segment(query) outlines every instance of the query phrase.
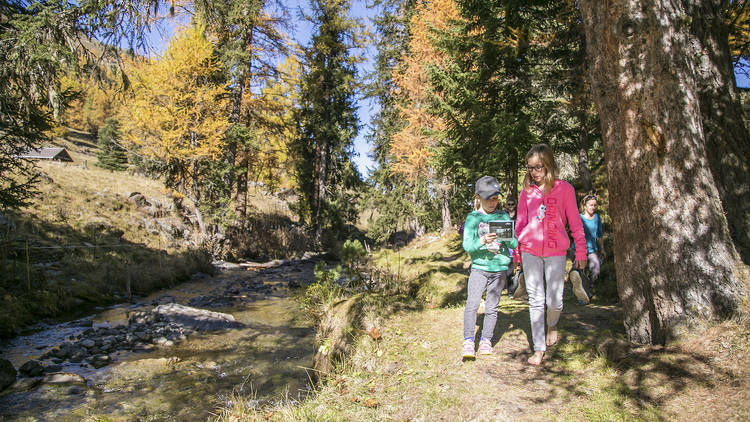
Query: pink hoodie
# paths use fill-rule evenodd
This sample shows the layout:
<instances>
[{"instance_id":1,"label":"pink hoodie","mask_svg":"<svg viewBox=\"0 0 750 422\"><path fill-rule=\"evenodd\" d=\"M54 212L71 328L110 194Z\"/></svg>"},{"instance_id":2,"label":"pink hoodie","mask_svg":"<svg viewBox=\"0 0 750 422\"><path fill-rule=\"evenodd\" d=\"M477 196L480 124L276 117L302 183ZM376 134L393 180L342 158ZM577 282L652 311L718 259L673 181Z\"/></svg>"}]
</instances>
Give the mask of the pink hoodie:
<instances>
[{"instance_id":1,"label":"pink hoodie","mask_svg":"<svg viewBox=\"0 0 750 422\"><path fill-rule=\"evenodd\" d=\"M526 252L540 257L565 256L570 244L569 236L566 231L566 223L575 242L576 260L587 260L584 231L577 206L574 188L567 182L557 179L549 193L543 194L542 190L535 185L531 185L528 190L522 190L518 203L516 225L516 233L519 244L518 248L520 252ZM539 209L542 202L546 207L543 218L539 220ZM514 260L520 261L520 253L514 255Z\"/></svg>"}]
</instances>

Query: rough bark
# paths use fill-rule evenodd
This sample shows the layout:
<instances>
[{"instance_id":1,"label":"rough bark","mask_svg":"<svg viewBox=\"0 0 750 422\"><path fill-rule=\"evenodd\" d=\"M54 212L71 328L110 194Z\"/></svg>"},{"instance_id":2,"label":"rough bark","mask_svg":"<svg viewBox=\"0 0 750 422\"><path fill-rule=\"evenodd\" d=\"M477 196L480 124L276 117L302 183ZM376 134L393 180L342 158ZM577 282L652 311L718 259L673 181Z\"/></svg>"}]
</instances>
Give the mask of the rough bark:
<instances>
[{"instance_id":1,"label":"rough bark","mask_svg":"<svg viewBox=\"0 0 750 422\"><path fill-rule=\"evenodd\" d=\"M579 140L578 163L578 171L583 187L584 192L593 192L594 189L590 172L588 152L591 147L591 142L588 134L587 117L585 110L581 110L578 115L580 127Z\"/></svg>"},{"instance_id":2,"label":"rough bark","mask_svg":"<svg viewBox=\"0 0 750 422\"><path fill-rule=\"evenodd\" d=\"M608 170L610 209L613 225L614 252L619 294L624 306L626 330L631 340L641 343L665 343L696 319L723 317L735 314L747 293L738 275L741 263L733 244L715 180L710 169L700 96L703 80L696 69L708 58L697 55L694 46L703 42L690 23L697 12L691 1L582 0L581 6L586 34L588 60L594 98L599 108Z\"/></svg>"},{"instance_id":3,"label":"rough bark","mask_svg":"<svg viewBox=\"0 0 750 422\"><path fill-rule=\"evenodd\" d=\"M723 13L725 1L719 0L705 1L692 15L691 30L698 35L695 45L692 46L703 59L698 64L697 68L700 81L698 85L698 95L704 126L709 164L722 200L722 204L727 215L732 238L745 263L750 264L750 208L747 204L747 200L750 196L750 137L745 126L729 51L728 35Z\"/></svg>"},{"instance_id":4,"label":"rough bark","mask_svg":"<svg viewBox=\"0 0 750 422\"><path fill-rule=\"evenodd\" d=\"M512 198L517 200L519 196L518 187L518 170L519 154L514 148L508 150L507 164L505 170L505 183L508 189L507 195L505 199Z\"/></svg>"}]
</instances>

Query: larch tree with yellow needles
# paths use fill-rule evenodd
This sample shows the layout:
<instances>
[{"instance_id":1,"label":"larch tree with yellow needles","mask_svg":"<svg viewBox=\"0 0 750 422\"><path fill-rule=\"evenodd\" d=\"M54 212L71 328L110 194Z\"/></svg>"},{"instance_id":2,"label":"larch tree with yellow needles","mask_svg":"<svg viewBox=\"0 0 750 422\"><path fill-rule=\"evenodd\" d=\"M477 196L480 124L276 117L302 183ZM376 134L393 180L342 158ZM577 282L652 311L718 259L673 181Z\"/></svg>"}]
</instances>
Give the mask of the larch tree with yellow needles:
<instances>
[{"instance_id":1,"label":"larch tree with yellow needles","mask_svg":"<svg viewBox=\"0 0 750 422\"><path fill-rule=\"evenodd\" d=\"M126 140L135 151L144 158L161 162L166 186L188 199L193 204L198 225L203 234L205 230L200 208L207 196L208 180L213 174L214 165L225 151L225 133L229 125L229 115L224 83L220 73L220 67L213 53L212 44L203 36L203 28L199 25L192 25L179 31L171 41L163 57L137 65L132 75L133 93L122 109L120 118Z\"/></svg>"}]
</instances>

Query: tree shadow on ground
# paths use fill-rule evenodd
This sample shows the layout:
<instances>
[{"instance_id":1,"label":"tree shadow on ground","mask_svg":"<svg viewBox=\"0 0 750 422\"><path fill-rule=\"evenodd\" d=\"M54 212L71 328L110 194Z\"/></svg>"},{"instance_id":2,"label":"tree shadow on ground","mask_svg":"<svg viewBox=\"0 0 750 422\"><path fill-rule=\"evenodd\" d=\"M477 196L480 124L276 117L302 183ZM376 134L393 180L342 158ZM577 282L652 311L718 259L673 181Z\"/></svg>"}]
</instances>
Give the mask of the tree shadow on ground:
<instances>
[{"instance_id":1,"label":"tree shadow on ground","mask_svg":"<svg viewBox=\"0 0 750 422\"><path fill-rule=\"evenodd\" d=\"M654 409L664 409L665 404L676 395L695 388L704 389L714 389L721 387L717 380L737 386L743 382L738 374L717 365L715 358L706 353L675 346L640 346L626 341L622 310L618 306L594 303L583 306L577 304L568 285L565 292L565 306L558 326L561 337L557 345L549 347L541 367L524 366L521 375L529 380L540 380L553 388L548 388L545 393L531 400L539 404L558 402L562 398L561 391L565 391L565 397L589 397L592 393L591 384L583 380L601 370L599 378L607 380L600 390L612 397L610 405L616 407L619 413L654 419ZM526 334L530 352L532 342L527 307L515 308L508 311L506 302L503 314L499 314L493 338L493 346L510 330L521 328ZM517 351L507 355L512 359L525 363L528 353ZM606 361L603 366L599 363L588 365L602 358ZM479 330L482 330L483 316L478 319Z\"/></svg>"}]
</instances>

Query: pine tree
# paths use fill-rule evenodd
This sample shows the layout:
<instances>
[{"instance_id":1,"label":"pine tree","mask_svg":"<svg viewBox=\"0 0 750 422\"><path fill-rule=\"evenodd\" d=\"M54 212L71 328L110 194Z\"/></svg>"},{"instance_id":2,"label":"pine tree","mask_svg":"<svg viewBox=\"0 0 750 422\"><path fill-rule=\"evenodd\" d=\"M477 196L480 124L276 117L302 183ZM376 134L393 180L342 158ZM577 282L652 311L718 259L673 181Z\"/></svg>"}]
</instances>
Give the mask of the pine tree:
<instances>
[{"instance_id":1,"label":"pine tree","mask_svg":"<svg viewBox=\"0 0 750 422\"><path fill-rule=\"evenodd\" d=\"M121 111L120 121L128 148L145 158L162 162L166 186L175 190L192 202L200 231L206 233L201 207L210 208L216 206L213 190L221 188L221 184L215 180L217 164L226 147L225 133L230 124L224 82L220 64L213 53L213 46L205 37L201 25L195 24L177 33L171 41L163 58L142 64L133 70L133 94Z\"/></svg>"},{"instance_id":2,"label":"pine tree","mask_svg":"<svg viewBox=\"0 0 750 422\"><path fill-rule=\"evenodd\" d=\"M362 208L374 208L378 210L377 215L368 225L368 234L378 242L382 242L395 232L407 228L408 221L424 214L418 208L430 201L411 201L411 195L415 191L412 181L395 172L393 167L395 160L391 151L394 135L404 128L405 123L400 114L398 88L393 75L402 64L409 47L410 33L410 23L415 7L415 0L390 0L382 2L382 12L374 21L377 32L375 67L372 84L368 88L369 95L375 98L380 106L372 120L373 130L368 137L373 146L373 159L378 165L371 174L369 180L372 186L362 204ZM422 221L422 226L429 221Z\"/></svg>"},{"instance_id":3,"label":"pine tree","mask_svg":"<svg viewBox=\"0 0 750 422\"><path fill-rule=\"evenodd\" d=\"M121 135L118 122L116 118L107 118L103 126L99 128L97 135L97 141L99 150L97 154L97 165L103 168L111 170L124 170L127 166L127 155L126 151L121 144Z\"/></svg>"},{"instance_id":4,"label":"pine tree","mask_svg":"<svg viewBox=\"0 0 750 422\"><path fill-rule=\"evenodd\" d=\"M36 172L30 162L16 158L17 154L30 148L39 148L48 138L45 131L58 119L69 97L67 92L61 89L60 76L70 68L77 68L88 71L102 71L100 63L116 63L119 50L115 46L122 41L135 47L143 44L145 26L151 12L158 10L158 2L153 0L110 1L88 0L77 2L48 1L44 2L29 2L17 0L0 0L0 82L0 184L0 207L18 206L24 203L33 192ZM98 40L106 47L96 58L84 44L85 40Z\"/></svg>"},{"instance_id":5,"label":"pine tree","mask_svg":"<svg viewBox=\"0 0 750 422\"><path fill-rule=\"evenodd\" d=\"M305 50L305 56L299 117L301 128L301 135L292 147L295 154L295 175L301 194L297 210L313 227L315 240L321 243L324 230L330 238L340 235L345 223L352 223L356 215L351 189L360 182L360 176L352 164L353 142L358 130L358 122L355 103L356 81L355 57L350 54L350 50L358 45L355 31L357 23L347 16L350 4L347 0L313 0L311 4L312 12L311 20L315 27L311 46Z\"/></svg>"},{"instance_id":6,"label":"pine tree","mask_svg":"<svg viewBox=\"0 0 750 422\"><path fill-rule=\"evenodd\" d=\"M431 111L442 117L446 124L443 141L437 151L437 160L442 171L450 174L456 184L462 186L470 185L483 174L490 174L504 180L508 194L516 196L518 169L527 150L542 139L560 151L571 132L570 122L555 109L555 105L563 95L546 81L553 67L548 65L550 40L554 39L554 29L546 27L549 16L555 16L555 4L562 2L537 1L530 3L508 0L496 2L457 0L461 18L434 35L435 43L440 53L447 57L442 64L429 68L429 79L432 86Z\"/></svg>"}]
</instances>

